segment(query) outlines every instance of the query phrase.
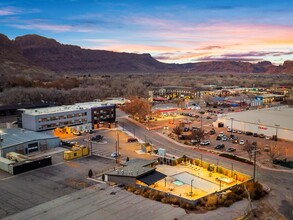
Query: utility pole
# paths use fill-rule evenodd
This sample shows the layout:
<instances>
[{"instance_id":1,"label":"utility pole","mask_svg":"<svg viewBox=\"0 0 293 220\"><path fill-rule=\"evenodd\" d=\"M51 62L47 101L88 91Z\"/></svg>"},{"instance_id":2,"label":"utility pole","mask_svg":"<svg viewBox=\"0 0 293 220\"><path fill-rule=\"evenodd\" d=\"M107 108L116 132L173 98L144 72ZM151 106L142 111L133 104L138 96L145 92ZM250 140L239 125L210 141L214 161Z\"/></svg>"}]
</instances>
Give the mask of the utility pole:
<instances>
[{"instance_id":1,"label":"utility pole","mask_svg":"<svg viewBox=\"0 0 293 220\"><path fill-rule=\"evenodd\" d=\"M256 169L256 148L254 151L254 169L253 176L253 180L255 183Z\"/></svg>"},{"instance_id":2,"label":"utility pole","mask_svg":"<svg viewBox=\"0 0 293 220\"><path fill-rule=\"evenodd\" d=\"M231 133L230 137L232 137L233 127L233 122L234 118L230 118L231 122Z\"/></svg>"},{"instance_id":3,"label":"utility pole","mask_svg":"<svg viewBox=\"0 0 293 220\"><path fill-rule=\"evenodd\" d=\"M2 141L3 143L2 135L2 131L0 131L0 153L2 158L3 156L3 150Z\"/></svg>"}]
</instances>

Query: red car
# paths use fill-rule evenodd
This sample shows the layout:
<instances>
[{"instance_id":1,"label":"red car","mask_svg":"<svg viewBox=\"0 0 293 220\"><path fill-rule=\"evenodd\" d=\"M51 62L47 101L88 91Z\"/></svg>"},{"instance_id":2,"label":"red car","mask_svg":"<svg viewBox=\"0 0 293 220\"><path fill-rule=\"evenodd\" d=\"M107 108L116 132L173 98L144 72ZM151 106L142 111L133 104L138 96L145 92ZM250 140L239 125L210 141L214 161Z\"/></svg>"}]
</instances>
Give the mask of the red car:
<instances>
[{"instance_id":1,"label":"red car","mask_svg":"<svg viewBox=\"0 0 293 220\"><path fill-rule=\"evenodd\" d=\"M136 138L128 138L128 141L126 142L138 142L138 139Z\"/></svg>"}]
</instances>

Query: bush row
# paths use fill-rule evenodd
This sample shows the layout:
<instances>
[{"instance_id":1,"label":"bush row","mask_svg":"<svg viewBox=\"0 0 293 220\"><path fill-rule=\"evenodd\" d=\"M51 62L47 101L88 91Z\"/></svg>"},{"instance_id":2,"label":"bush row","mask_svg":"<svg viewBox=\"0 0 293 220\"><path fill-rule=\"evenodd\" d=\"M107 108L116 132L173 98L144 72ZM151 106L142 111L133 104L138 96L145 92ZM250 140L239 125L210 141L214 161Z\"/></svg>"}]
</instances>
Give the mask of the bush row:
<instances>
[{"instance_id":1,"label":"bush row","mask_svg":"<svg viewBox=\"0 0 293 220\"><path fill-rule=\"evenodd\" d=\"M225 157L231 159L242 162L249 164L251 164L251 165L254 163L246 159L238 157L234 155L222 153L223 154L219 154L219 156Z\"/></svg>"},{"instance_id":2,"label":"bush row","mask_svg":"<svg viewBox=\"0 0 293 220\"><path fill-rule=\"evenodd\" d=\"M187 202L179 198L166 193L150 189L131 186L126 187L126 190L150 199L164 203L176 205L184 209L191 210L213 210L219 207L230 207L233 203L241 200L248 197L247 193L245 190L244 185L245 185L250 196L251 200L257 200L264 196L267 193L263 189L262 185L257 182L248 182L241 185L234 186L226 193L213 194L200 199L196 205Z\"/></svg>"}]
</instances>

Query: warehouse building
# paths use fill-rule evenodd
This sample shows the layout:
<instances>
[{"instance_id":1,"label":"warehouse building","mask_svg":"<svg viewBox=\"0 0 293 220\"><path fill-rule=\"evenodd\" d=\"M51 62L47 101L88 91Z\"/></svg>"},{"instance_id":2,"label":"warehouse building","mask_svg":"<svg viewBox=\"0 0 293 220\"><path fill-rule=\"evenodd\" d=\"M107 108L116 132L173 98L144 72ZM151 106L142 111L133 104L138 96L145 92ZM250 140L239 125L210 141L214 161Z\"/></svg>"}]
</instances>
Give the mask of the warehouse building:
<instances>
[{"instance_id":1,"label":"warehouse building","mask_svg":"<svg viewBox=\"0 0 293 220\"><path fill-rule=\"evenodd\" d=\"M18 126L29 130L38 131L50 130L52 129L66 127L72 127L78 131L87 131L99 127L100 122L106 122L111 123L115 122L116 118L116 109L115 104L110 104L106 102L89 102L87 103L78 103L73 105L69 105L53 107L32 109L19 109L17 114Z\"/></svg>"},{"instance_id":2,"label":"warehouse building","mask_svg":"<svg viewBox=\"0 0 293 220\"><path fill-rule=\"evenodd\" d=\"M289 108L288 106L281 106L283 107L278 107L248 111L238 112L221 115L218 118L215 124L216 126L222 123L226 127L230 127L234 130L239 130L245 132L249 131L250 132L261 134L272 137L277 137L278 139L282 139L290 141L293 141L293 108Z\"/></svg>"},{"instance_id":3,"label":"warehouse building","mask_svg":"<svg viewBox=\"0 0 293 220\"><path fill-rule=\"evenodd\" d=\"M12 152L17 152L17 153L26 155L27 154L38 151L45 150L52 148L58 147L60 145L60 141L57 137L43 133L42 133L31 131L26 130L18 128L14 128L10 129L1 129L0 132L0 155L1 157L5 157L7 153Z\"/></svg>"}]
</instances>

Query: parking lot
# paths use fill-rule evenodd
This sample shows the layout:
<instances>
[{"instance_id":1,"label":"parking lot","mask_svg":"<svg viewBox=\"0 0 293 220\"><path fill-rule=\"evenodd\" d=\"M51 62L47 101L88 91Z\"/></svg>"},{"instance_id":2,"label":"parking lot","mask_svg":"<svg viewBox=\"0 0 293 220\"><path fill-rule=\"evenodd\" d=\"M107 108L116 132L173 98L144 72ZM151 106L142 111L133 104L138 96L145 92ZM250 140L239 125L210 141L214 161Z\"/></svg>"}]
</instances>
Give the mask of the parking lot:
<instances>
[{"instance_id":1,"label":"parking lot","mask_svg":"<svg viewBox=\"0 0 293 220\"><path fill-rule=\"evenodd\" d=\"M219 109L203 108L199 110L179 110L169 115L165 113L164 118L154 122L154 126L158 128L157 131L166 135L170 135L175 127L184 122L183 137L181 140L178 140L177 135L172 135L174 139L180 142L185 144L197 146L196 143L192 143L187 138L183 138L191 134L191 128L202 128L205 132L209 133L213 129L215 130L215 134L208 135L205 139L211 143L204 146L200 146L209 149L218 150L221 152L227 151L227 150L232 148L231 153L248 158L251 156L244 148L246 141L250 143L257 142L257 160L262 163L268 165L272 166L270 152L267 152L267 149L273 149L276 145L278 150L281 158L293 159L293 153L292 142L281 140L276 141L272 140L268 140L264 137L255 137L252 135L246 135L244 132L238 133L234 130L232 134L229 129L222 127L213 127L212 123L216 121L217 117L217 112L222 113L228 112L228 109ZM220 140L216 140L217 137L221 132L224 137ZM231 133L238 141L229 140ZM218 149L214 149L218 145L224 145L224 148ZM240 140L243 143L239 144Z\"/></svg>"},{"instance_id":2,"label":"parking lot","mask_svg":"<svg viewBox=\"0 0 293 220\"><path fill-rule=\"evenodd\" d=\"M57 153L52 155L53 165L45 167L14 176L9 175L0 170L0 218L10 215L35 206L71 193L92 185L97 183L87 179L89 169L92 169L94 174L103 172L106 170L112 169L115 165L115 161L95 156L86 157L69 161L63 161L63 153Z\"/></svg>"}]
</instances>

